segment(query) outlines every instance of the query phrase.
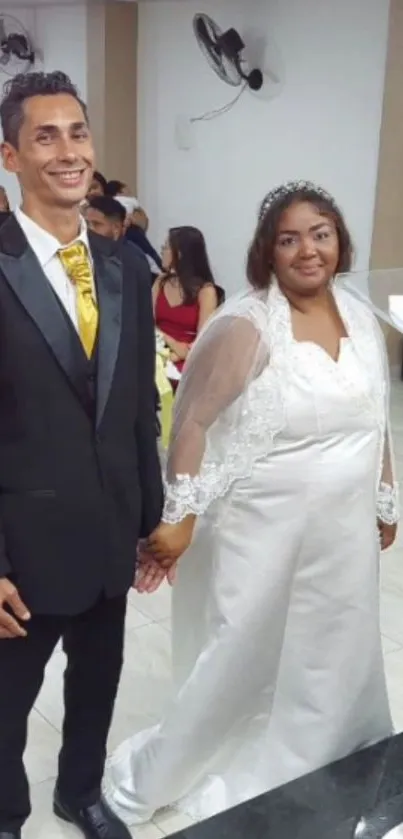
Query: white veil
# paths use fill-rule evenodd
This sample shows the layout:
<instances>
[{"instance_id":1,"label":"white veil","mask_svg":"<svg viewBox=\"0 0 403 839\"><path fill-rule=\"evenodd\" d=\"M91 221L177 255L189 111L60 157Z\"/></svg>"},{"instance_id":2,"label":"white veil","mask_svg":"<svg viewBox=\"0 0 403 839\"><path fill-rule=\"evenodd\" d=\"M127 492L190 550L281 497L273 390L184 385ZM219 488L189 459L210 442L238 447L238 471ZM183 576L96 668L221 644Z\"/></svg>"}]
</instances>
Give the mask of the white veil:
<instances>
[{"instance_id":1,"label":"white veil","mask_svg":"<svg viewBox=\"0 0 403 839\"><path fill-rule=\"evenodd\" d=\"M263 444L255 421L251 423L245 415L245 399L252 381L257 379L268 362L268 348L265 342L268 315L267 292L263 295L250 290L228 300L207 323L191 351L176 395L172 431L167 464L164 520L170 522L179 521L190 512L199 515L205 512L212 501L224 495L233 481L248 474L255 456L256 447Z\"/></svg>"},{"instance_id":2,"label":"white veil","mask_svg":"<svg viewBox=\"0 0 403 839\"><path fill-rule=\"evenodd\" d=\"M403 268L394 269L380 269L347 273L339 276L338 280L342 286L350 292L354 297L362 302L377 316L379 320L403 334ZM385 412L386 420L384 438L384 447L378 495L378 517L388 524L392 524L397 521L399 504L398 491L398 484L395 478L395 466L393 452L393 443L390 422L390 367L384 338L379 327L379 339L380 349L383 359L383 367L385 387Z\"/></svg>"},{"instance_id":3,"label":"white veil","mask_svg":"<svg viewBox=\"0 0 403 839\"><path fill-rule=\"evenodd\" d=\"M394 268L392 269L381 269L352 272L340 275L339 282L358 299L367 304L376 316L403 334L403 268Z\"/></svg>"}]
</instances>

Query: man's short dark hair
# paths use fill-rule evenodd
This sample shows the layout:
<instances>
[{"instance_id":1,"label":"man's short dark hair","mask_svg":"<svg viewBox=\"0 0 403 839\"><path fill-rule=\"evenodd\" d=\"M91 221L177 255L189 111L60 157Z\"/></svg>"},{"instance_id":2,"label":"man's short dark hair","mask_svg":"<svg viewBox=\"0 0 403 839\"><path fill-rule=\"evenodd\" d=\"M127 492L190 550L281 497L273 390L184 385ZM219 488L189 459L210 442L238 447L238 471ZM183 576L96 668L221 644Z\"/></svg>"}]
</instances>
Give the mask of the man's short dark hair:
<instances>
[{"instance_id":1,"label":"man's short dark hair","mask_svg":"<svg viewBox=\"0 0 403 839\"><path fill-rule=\"evenodd\" d=\"M119 221L123 224L126 218L126 211L122 204L121 204L115 199L108 196L92 196L88 202L88 206L102 213L107 218L114 221Z\"/></svg>"},{"instance_id":2,"label":"man's short dark hair","mask_svg":"<svg viewBox=\"0 0 403 839\"><path fill-rule=\"evenodd\" d=\"M115 197L116 195L120 194L123 189L124 189L125 185L122 181L118 180L112 180L107 183L105 194L111 197Z\"/></svg>"},{"instance_id":3,"label":"man's short dark hair","mask_svg":"<svg viewBox=\"0 0 403 839\"><path fill-rule=\"evenodd\" d=\"M95 170L93 173L93 180L97 181L103 189L103 192L105 195L107 186L107 181L105 177L99 171Z\"/></svg>"},{"instance_id":4,"label":"man's short dark hair","mask_svg":"<svg viewBox=\"0 0 403 839\"><path fill-rule=\"evenodd\" d=\"M67 94L75 98L82 108L85 120L88 123L88 115L86 106L80 97L77 89L68 76L59 70L50 73L38 72L17 75L4 84L3 96L0 106L0 119L4 141L9 143L18 148L19 133L24 119L24 103L35 96L47 96L61 94Z\"/></svg>"}]
</instances>

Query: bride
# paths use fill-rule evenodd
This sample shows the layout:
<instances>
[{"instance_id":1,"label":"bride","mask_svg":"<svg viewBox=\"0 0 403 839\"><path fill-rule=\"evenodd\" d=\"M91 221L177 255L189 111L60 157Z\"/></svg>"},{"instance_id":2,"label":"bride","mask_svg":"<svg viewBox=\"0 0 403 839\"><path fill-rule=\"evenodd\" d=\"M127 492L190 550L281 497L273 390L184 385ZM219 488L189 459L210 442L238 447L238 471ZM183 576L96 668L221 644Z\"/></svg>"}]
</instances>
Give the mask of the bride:
<instances>
[{"instance_id":1,"label":"bride","mask_svg":"<svg viewBox=\"0 0 403 839\"><path fill-rule=\"evenodd\" d=\"M192 351L178 393L168 468L164 520L150 539L137 584L140 590L153 589L167 570L170 578L180 556L173 593L173 641L176 696L159 725L124 742L110 760L105 792L113 809L130 824L148 821L158 809L172 804L196 819L205 818L328 763L391 734L392 727L385 684L378 611L379 548L393 544L398 516L388 427L387 368L381 333L372 313L334 281L335 275L351 270L352 246L342 215L330 195L310 183L300 182L275 189L264 200L248 259L250 290L232 299L209 321Z\"/></svg>"}]
</instances>

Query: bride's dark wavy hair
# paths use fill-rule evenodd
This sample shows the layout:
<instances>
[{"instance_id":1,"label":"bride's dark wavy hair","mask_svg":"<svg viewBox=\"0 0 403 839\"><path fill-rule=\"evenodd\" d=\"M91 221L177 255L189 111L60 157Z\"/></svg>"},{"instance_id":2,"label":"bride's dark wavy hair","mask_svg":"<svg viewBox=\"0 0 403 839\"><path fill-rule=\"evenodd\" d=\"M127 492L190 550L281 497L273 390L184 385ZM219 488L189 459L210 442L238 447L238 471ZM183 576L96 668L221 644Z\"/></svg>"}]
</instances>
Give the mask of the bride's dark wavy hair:
<instances>
[{"instance_id":1,"label":"bride's dark wavy hair","mask_svg":"<svg viewBox=\"0 0 403 839\"><path fill-rule=\"evenodd\" d=\"M350 271L353 259L354 251L351 237L342 213L333 198L323 189L307 182L303 184L287 184L274 190L267 195L261 205L257 227L251 244L248 251L247 264L247 275L250 285L256 289L265 289L269 287L272 275L275 270L274 261L274 253L278 228L282 215L290 206L300 203L310 203L317 209L320 214L332 220L335 224L339 246L339 257L336 272L338 274Z\"/></svg>"}]
</instances>

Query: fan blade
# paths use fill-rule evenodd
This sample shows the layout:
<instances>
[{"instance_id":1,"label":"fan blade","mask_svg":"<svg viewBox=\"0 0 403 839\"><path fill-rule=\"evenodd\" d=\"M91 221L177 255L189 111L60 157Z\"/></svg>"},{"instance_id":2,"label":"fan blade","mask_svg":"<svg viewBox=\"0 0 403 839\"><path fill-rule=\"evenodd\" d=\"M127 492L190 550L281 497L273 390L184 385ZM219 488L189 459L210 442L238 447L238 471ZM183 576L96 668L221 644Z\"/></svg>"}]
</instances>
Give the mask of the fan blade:
<instances>
[{"instance_id":1,"label":"fan blade","mask_svg":"<svg viewBox=\"0 0 403 839\"><path fill-rule=\"evenodd\" d=\"M197 25L197 34L199 38L209 50L215 49L216 43L211 37L205 22L204 20L200 19Z\"/></svg>"},{"instance_id":2,"label":"fan blade","mask_svg":"<svg viewBox=\"0 0 403 839\"><path fill-rule=\"evenodd\" d=\"M204 25L207 32L208 37L213 44L216 45L218 41L222 34L222 30L215 22L211 17L205 16L204 21Z\"/></svg>"},{"instance_id":3,"label":"fan blade","mask_svg":"<svg viewBox=\"0 0 403 839\"><path fill-rule=\"evenodd\" d=\"M230 61L224 54L220 44L220 39L223 33L219 26L206 14L201 13L194 16L193 21L194 32L200 48L212 68L223 81L234 86L241 84L241 77L233 61Z\"/></svg>"},{"instance_id":4,"label":"fan blade","mask_svg":"<svg viewBox=\"0 0 403 839\"><path fill-rule=\"evenodd\" d=\"M204 14L195 15L194 22L194 28L196 36L200 42L204 45L207 50L216 54L221 55L221 50L218 46L218 40L222 33L220 27L208 16Z\"/></svg>"},{"instance_id":5,"label":"fan blade","mask_svg":"<svg viewBox=\"0 0 403 839\"><path fill-rule=\"evenodd\" d=\"M222 77L222 51L216 40L220 37L221 31L214 21L206 15L200 15L195 18L194 24L196 36L199 42L199 45L211 64L212 61L216 70Z\"/></svg>"}]
</instances>

